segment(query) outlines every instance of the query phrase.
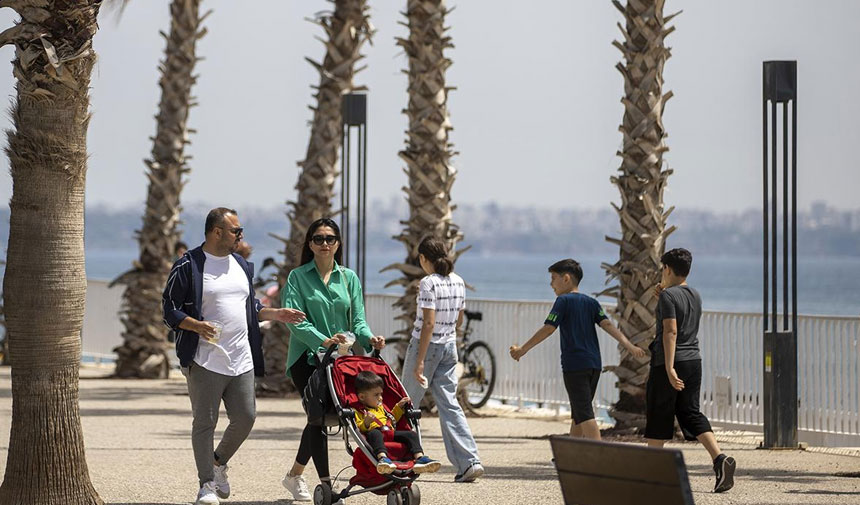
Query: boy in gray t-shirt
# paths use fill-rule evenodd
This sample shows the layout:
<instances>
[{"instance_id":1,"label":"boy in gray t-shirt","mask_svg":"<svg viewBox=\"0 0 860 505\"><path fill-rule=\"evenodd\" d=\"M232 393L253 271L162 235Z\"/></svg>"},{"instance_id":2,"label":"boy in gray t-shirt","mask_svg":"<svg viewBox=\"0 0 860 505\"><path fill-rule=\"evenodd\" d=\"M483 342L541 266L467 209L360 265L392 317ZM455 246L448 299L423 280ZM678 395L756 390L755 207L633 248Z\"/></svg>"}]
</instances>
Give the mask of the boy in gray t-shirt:
<instances>
[{"instance_id":1,"label":"boy in gray t-shirt","mask_svg":"<svg viewBox=\"0 0 860 505\"><path fill-rule=\"evenodd\" d=\"M696 439L705 446L712 458L716 477L715 492L723 492L732 488L736 461L722 453L717 443L708 419L700 412L700 393L702 373L701 357L698 346L698 332L702 309L702 301L697 291L687 285L686 279L689 274L692 262L692 254L685 249L673 249L663 255L662 281L657 288L659 299L656 311L656 338L650 346L652 354L651 367L646 389L646 424L645 435L649 447L662 448L666 440L672 439L674 434L674 421L676 417L686 437L691 440Z\"/></svg>"},{"instance_id":2,"label":"boy in gray t-shirt","mask_svg":"<svg viewBox=\"0 0 860 505\"><path fill-rule=\"evenodd\" d=\"M675 348L675 362L701 360L698 342L698 334L699 324L702 313L702 302L700 294L690 286L684 284L666 288L661 292L656 312L656 339L652 342L650 349L652 353L651 366L663 366L665 361L663 346L663 321L673 319L677 320L677 336Z\"/></svg>"}]
</instances>

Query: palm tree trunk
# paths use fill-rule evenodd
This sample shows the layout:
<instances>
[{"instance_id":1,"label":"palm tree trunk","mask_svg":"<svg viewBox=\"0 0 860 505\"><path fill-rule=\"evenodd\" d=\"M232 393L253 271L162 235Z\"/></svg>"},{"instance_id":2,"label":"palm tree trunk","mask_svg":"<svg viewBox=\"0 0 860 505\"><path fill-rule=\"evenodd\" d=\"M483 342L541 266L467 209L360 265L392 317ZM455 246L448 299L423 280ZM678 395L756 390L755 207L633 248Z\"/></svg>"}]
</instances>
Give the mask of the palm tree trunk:
<instances>
[{"instance_id":1,"label":"palm tree trunk","mask_svg":"<svg viewBox=\"0 0 860 505\"><path fill-rule=\"evenodd\" d=\"M323 15L313 21L326 31L326 53L322 63L306 58L320 73L320 83L317 90L310 137L305 159L299 163L301 170L296 186L297 196L295 201L288 202L288 217L291 224L289 239L278 238L284 242L284 261L278 267L277 275L279 286L283 286L290 271L298 265L307 227L315 220L332 214L331 204L334 194L334 184L339 174L338 155L342 140L342 98L344 94L366 88L354 86L353 76L364 68L356 68L356 63L364 57L360 52L362 45L371 38L373 31L370 21L367 0L329 0L334 2L334 11ZM289 336L288 331L282 324L272 324L264 333L264 349L266 376L260 384L260 390L268 394L282 395L292 390L292 384L285 375Z\"/></svg>"},{"instance_id":2,"label":"palm tree trunk","mask_svg":"<svg viewBox=\"0 0 860 505\"><path fill-rule=\"evenodd\" d=\"M444 18L447 13L444 0L408 0L406 14L410 35L405 39L398 39L398 45L404 48L409 60L408 77L408 91L409 101L406 112L409 121L407 147L398 154L405 162L409 185L405 189L410 211L409 220L402 223L406 226L396 239L404 243L407 252L405 261L384 268L401 270L402 277L390 282L388 286L398 284L404 287L406 293L393 305L403 312L396 318L403 322L403 329L397 333L408 334L415 318L418 284L424 273L418 262L418 246L425 237L432 235L446 242L451 252L463 236L452 220L451 190L457 171L449 162L454 153L448 138L451 127L447 106L448 88L445 81L445 71L453 62L444 55L444 50L453 47L450 37L445 36ZM456 252L457 257L466 250Z\"/></svg>"},{"instance_id":3,"label":"palm tree trunk","mask_svg":"<svg viewBox=\"0 0 860 505\"><path fill-rule=\"evenodd\" d=\"M123 344L114 349L118 356L115 372L118 377L159 378L166 377L169 371L167 330L162 321L162 293L172 262L175 246L180 238L180 195L184 184L183 175L189 171L185 147L189 144L187 122L190 108L194 105L191 90L196 81L194 68L197 61L196 42L206 33L200 26L207 15L199 16L200 0L173 0L170 7L171 17L171 28L169 36L162 33L166 40L165 58L159 69L161 74L160 85L162 91L151 159L145 161L149 183L142 228L137 233L140 249L140 259L134 262L133 268L113 282L125 284L122 304Z\"/></svg>"},{"instance_id":4,"label":"palm tree trunk","mask_svg":"<svg viewBox=\"0 0 860 505\"><path fill-rule=\"evenodd\" d=\"M0 504L103 504L90 481L85 457L78 402L79 369L86 284L84 261L84 198L87 161L86 138L89 116L88 88L95 57L91 42L96 30L100 0L4 0L0 5L13 8L22 18L20 23L0 34L0 45L16 44L16 56L13 63L17 95L12 107L13 129L8 132L8 152L13 183L7 261L3 292L11 351L15 357L12 372L12 423L5 475L0 491Z\"/></svg>"},{"instance_id":5,"label":"palm tree trunk","mask_svg":"<svg viewBox=\"0 0 860 505\"><path fill-rule=\"evenodd\" d=\"M2 349L0 349L0 353L2 353L2 358L0 358L0 366L4 365L8 365L10 362L10 358L8 344L8 330L6 326L5 316L5 312L4 308L0 302L0 329L2 329L3 336ZM0 265L6 266L6 261L0 261Z\"/></svg>"},{"instance_id":6,"label":"palm tree trunk","mask_svg":"<svg viewBox=\"0 0 860 505\"><path fill-rule=\"evenodd\" d=\"M626 26L619 25L626 41L613 43L624 55L625 63L616 66L624 78L624 115L620 130L623 135L622 161L618 175L611 178L621 193L621 206L613 205L620 217L622 238L606 238L620 248L619 261L613 265L603 264L610 282L617 279L618 284L601 293L616 297L618 301L615 316L620 328L634 344L645 347L655 338L655 309L658 301L653 289L660 279L660 259L665 249L665 240L675 227L666 228L666 220L672 209L665 210L663 195L670 169L664 169L662 155L667 151L662 116L665 103L672 95L671 91L663 95L663 66L671 54L663 41L675 28L665 26L674 15L663 17L664 0L628 1L625 7L617 0L612 1L625 17ZM644 428L645 386L649 372L649 358L637 359L622 350L621 361L617 367L611 367L618 377L619 399L611 412L619 428L631 427Z\"/></svg>"}]
</instances>

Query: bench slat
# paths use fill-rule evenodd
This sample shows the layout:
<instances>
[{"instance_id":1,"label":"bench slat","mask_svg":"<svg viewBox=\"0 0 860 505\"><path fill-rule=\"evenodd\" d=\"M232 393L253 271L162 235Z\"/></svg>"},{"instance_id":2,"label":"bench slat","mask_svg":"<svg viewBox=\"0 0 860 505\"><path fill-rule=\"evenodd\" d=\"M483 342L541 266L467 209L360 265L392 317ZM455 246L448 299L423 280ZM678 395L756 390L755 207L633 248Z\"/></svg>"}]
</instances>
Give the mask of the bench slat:
<instances>
[{"instance_id":1,"label":"bench slat","mask_svg":"<svg viewBox=\"0 0 860 505\"><path fill-rule=\"evenodd\" d=\"M694 505L693 498L685 463L681 451L670 449L655 449L635 444L599 442L562 436L552 436L550 441L566 504L613 505L656 503L663 505Z\"/></svg>"},{"instance_id":2,"label":"bench slat","mask_svg":"<svg viewBox=\"0 0 860 505\"><path fill-rule=\"evenodd\" d=\"M565 504L572 505L639 505L647 503L653 503L663 505L685 505L694 503L685 501L680 487L632 481L626 481L617 479L591 475L562 472L560 470L559 477Z\"/></svg>"}]
</instances>

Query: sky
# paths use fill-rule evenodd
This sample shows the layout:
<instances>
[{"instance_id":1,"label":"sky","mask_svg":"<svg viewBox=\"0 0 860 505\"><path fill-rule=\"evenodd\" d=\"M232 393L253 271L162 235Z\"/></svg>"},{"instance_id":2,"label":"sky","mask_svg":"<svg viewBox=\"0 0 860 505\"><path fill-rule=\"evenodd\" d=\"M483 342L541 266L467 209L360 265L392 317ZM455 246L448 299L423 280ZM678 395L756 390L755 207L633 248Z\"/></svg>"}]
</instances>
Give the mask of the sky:
<instances>
[{"instance_id":1,"label":"sky","mask_svg":"<svg viewBox=\"0 0 860 505\"><path fill-rule=\"evenodd\" d=\"M447 74L452 90L449 101L458 175L451 194L455 202L562 208L606 208L620 197L609 179L619 166L622 77L614 67L622 55L610 43L622 35L615 24L623 20L610 1L531 0L448 1L455 9L446 17L455 46L447 55L454 61ZM853 95L860 87L856 50L860 45L860 1L732 0L685 2L667 0L665 13L685 10L671 22L678 29L666 39L673 52L666 65L664 91L673 90L664 115L670 151L663 157L673 171L665 197L668 205L731 213L761 206L761 61L775 59L798 59L798 137L799 205L803 208L818 200L839 208L857 208L856 192L860 184L860 160L854 153L860 136L860 101ZM299 161L306 155L315 71L303 58L322 59L321 28L305 20L333 4L314 0L204 0L201 5L214 11L205 23L210 33L199 42L198 84L193 91L200 105L191 111L190 177L182 200L230 206L277 206L294 197ZM146 191L143 159L149 156L159 95L157 67L165 46L159 30L168 30L168 0L133 1L119 22L111 12L103 13L94 44L100 58L92 77L92 119L89 135L88 204L121 207L143 203ZM371 20L377 30L372 44L364 47L368 68L356 76L356 83L369 86L368 192L371 199L402 198L406 177L397 153L404 145L407 58L394 40L408 31L402 24L405 1L371 0ZM12 192L6 156L0 157L0 201L7 202ZM0 74L0 95L15 95L10 64ZM1 9L0 28L11 26L16 17L10 9ZM0 49L0 61L11 61L13 48ZM0 126L10 127L5 114Z\"/></svg>"}]
</instances>

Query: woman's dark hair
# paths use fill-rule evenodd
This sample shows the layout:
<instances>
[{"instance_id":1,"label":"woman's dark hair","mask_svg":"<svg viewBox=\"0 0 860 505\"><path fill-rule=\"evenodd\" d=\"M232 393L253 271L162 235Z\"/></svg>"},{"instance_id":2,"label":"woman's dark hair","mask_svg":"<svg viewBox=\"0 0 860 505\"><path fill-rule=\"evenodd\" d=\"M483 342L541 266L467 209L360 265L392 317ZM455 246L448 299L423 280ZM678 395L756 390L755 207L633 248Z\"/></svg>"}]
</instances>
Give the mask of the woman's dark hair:
<instances>
[{"instance_id":1,"label":"woman's dark hair","mask_svg":"<svg viewBox=\"0 0 860 505\"><path fill-rule=\"evenodd\" d=\"M338 241L339 246L334 255L334 259L339 265L342 264L342 252L344 246L342 242L340 229L337 223L333 220L329 218L320 218L313 222L308 228L302 249L301 260L300 264L305 264L309 262L315 257L309 245L313 236L320 227L330 227L334 231Z\"/></svg>"},{"instance_id":2,"label":"woman's dark hair","mask_svg":"<svg viewBox=\"0 0 860 505\"><path fill-rule=\"evenodd\" d=\"M555 273L559 275L569 274L574 280L577 286L579 285L583 277L583 271L580 264L576 261L572 259L564 259L555 263L548 268L549 273Z\"/></svg>"},{"instance_id":3,"label":"woman's dark hair","mask_svg":"<svg viewBox=\"0 0 860 505\"><path fill-rule=\"evenodd\" d=\"M686 278L690 273L692 262L692 255L688 250L681 248L675 248L665 253L661 258L661 262L672 270L677 276Z\"/></svg>"},{"instance_id":4,"label":"woman's dark hair","mask_svg":"<svg viewBox=\"0 0 860 505\"><path fill-rule=\"evenodd\" d=\"M444 276L448 276L453 270L453 262L448 254L447 248L444 242L434 237L427 237L419 244L418 252L423 255L433 266L435 273Z\"/></svg>"},{"instance_id":5,"label":"woman's dark hair","mask_svg":"<svg viewBox=\"0 0 860 505\"><path fill-rule=\"evenodd\" d=\"M356 393L361 393L378 388L383 388L384 384L383 379L375 373L368 371L362 371L357 374L355 381L355 389Z\"/></svg>"}]
</instances>

